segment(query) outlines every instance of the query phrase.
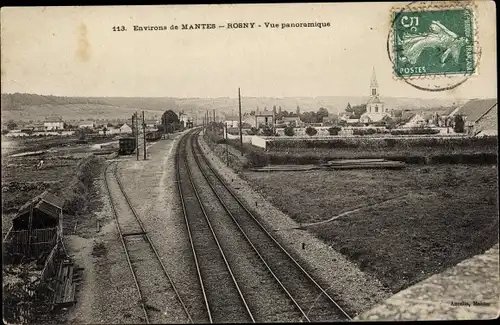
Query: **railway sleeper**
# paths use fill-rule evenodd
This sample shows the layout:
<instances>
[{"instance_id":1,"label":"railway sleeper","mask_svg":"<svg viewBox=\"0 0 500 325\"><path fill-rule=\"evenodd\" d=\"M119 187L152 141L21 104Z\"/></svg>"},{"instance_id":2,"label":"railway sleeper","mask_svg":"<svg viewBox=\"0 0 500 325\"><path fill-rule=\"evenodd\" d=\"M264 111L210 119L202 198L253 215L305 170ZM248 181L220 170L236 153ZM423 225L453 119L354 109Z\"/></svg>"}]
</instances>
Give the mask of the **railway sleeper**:
<instances>
[{"instance_id":1,"label":"railway sleeper","mask_svg":"<svg viewBox=\"0 0 500 325\"><path fill-rule=\"evenodd\" d=\"M145 235L148 233L144 232L140 231L142 232L136 232L126 233L122 234L122 237L132 236Z\"/></svg>"}]
</instances>

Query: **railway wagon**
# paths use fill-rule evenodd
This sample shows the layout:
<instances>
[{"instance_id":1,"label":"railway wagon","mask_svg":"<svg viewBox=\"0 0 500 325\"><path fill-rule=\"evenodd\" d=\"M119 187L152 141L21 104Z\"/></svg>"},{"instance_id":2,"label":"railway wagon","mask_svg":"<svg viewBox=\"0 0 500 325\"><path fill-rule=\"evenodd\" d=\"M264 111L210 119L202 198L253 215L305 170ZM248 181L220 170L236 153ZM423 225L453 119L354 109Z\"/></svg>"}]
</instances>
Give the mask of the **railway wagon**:
<instances>
[{"instance_id":1,"label":"railway wagon","mask_svg":"<svg viewBox=\"0 0 500 325\"><path fill-rule=\"evenodd\" d=\"M148 131L146 134L146 141L156 141L160 139L161 139L162 134L161 131L157 130L153 131Z\"/></svg>"},{"instance_id":2,"label":"railway wagon","mask_svg":"<svg viewBox=\"0 0 500 325\"><path fill-rule=\"evenodd\" d=\"M132 154L135 152L136 148L136 141L135 137L125 137L119 139L119 154L122 155L127 155Z\"/></svg>"}]
</instances>

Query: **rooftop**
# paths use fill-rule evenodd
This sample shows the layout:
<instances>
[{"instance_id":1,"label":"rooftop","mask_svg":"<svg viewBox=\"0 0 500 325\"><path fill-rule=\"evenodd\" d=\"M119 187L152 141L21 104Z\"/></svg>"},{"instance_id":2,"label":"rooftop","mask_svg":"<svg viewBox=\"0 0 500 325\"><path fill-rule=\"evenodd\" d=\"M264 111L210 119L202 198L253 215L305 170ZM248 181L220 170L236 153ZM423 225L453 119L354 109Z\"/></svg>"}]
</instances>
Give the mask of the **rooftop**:
<instances>
[{"instance_id":1,"label":"rooftop","mask_svg":"<svg viewBox=\"0 0 500 325\"><path fill-rule=\"evenodd\" d=\"M460 114L466 116L468 121L475 121L483 115L490 109L497 104L497 99L491 98L493 99L474 99L469 101L459 108L455 114Z\"/></svg>"}]
</instances>

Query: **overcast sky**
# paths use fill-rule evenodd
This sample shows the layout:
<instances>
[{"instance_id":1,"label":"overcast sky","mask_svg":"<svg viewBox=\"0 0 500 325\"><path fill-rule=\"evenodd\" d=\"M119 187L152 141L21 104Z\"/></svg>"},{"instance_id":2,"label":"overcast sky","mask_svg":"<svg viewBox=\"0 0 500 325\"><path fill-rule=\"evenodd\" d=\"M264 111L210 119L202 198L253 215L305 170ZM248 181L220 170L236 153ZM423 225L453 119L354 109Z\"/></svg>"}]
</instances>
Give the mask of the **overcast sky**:
<instances>
[{"instance_id":1,"label":"overcast sky","mask_svg":"<svg viewBox=\"0 0 500 325\"><path fill-rule=\"evenodd\" d=\"M392 3L295 4L253 5L81 7L37 8L2 8L2 93L20 92L73 96L116 96L235 97L240 86L244 96L368 96L372 67L375 67L382 96L406 97L447 98L496 97L496 15L494 2L478 1L478 38L482 53L478 75L472 77L460 86L451 91L437 93L419 90L393 77L386 46ZM133 26L208 23L226 25L233 22L255 22L260 28L232 30L224 29L133 32ZM329 28L303 28L265 29L264 22L316 22L330 22ZM112 27L122 25L128 29L123 32L113 32Z\"/></svg>"}]
</instances>

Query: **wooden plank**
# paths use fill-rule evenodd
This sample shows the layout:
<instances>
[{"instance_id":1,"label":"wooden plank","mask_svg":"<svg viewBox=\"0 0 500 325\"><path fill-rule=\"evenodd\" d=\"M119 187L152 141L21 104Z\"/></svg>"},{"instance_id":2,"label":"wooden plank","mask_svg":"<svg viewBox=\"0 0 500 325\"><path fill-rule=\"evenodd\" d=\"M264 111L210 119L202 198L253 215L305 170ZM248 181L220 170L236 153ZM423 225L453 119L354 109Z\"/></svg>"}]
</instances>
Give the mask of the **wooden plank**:
<instances>
[{"instance_id":1,"label":"wooden plank","mask_svg":"<svg viewBox=\"0 0 500 325\"><path fill-rule=\"evenodd\" d=\"M372 159L367 159L350 159L332 160L328 161L328 164L351 164L368 163L381 162L388 161L385 159L376 159L378 158Z\"/></svg>"},{"instance_id":2,"label":"wooden plank","mask_svg":"<svg viewBox=\"0 0 500 325\"><path fill-rule=\"evenodd\" d=\"M76 302L75 296L76 294L76 283L73 283L72 286L71 294L70 299L71 302Z\"/></svg>"},{"instance_id":3,"label":"wooden plank","mask_svg":"<svg viewBox=\"0 0 500 325\"><path fill-rule=\"evenodd\" d=\"M390 164L361 164L355 165L335 166L330 166L330 169L365 169L386 168L404 168L406 164L396 163L392 163Z\"/></svg>"},{"instance_id":4,"label":"wooden plank","mask_svg":"<svg viewBox=\"0 0 500 325\"><path fill-rule=\"evenodd\" d=\"M69 268L68 280L71 282L73 281L73 266L72 264Z\"/></svg>"}]
</instances>

